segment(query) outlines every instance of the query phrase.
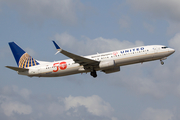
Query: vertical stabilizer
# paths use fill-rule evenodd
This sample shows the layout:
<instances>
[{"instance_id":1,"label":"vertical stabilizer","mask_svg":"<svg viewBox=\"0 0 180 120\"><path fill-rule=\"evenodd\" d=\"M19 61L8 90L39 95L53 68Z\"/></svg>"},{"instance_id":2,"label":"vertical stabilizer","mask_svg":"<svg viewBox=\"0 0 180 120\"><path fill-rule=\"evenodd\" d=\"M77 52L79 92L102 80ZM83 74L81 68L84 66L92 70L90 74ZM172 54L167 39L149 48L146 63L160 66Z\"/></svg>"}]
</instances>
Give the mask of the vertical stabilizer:
<instances>
[{"instance_id":1,"label":"vertical stabilizer","mask_svg":"<svg viewBox=\"0 0 180 120\"><path fill-rule=\"evenodd\" d=\"M13 42L9 42L9 45L13 54L17 64L19 68L24 68L33 66L38 65L39 65L39 63L27 53L22 49L15 43Z\"/></svg>"}]
</instances>

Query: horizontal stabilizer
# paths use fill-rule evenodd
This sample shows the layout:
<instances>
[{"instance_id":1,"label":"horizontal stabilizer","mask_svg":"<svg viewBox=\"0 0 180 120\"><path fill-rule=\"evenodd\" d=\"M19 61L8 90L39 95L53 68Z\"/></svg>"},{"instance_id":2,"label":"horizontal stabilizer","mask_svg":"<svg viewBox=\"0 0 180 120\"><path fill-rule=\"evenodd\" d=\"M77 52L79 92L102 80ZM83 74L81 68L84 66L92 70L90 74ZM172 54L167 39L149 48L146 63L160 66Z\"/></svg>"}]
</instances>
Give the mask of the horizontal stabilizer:
<instances>
[{"instance_id":1,"label":"horizontal stabilizer","mask_svg":"<svg viewBox=\"0 0 180 120\"><path fill-rule=\"evenodd\" d=\"M13 70L20 72L28 71L30 69L24 68L15 67L9 66L4 66L6 67Z\"/></svg>"}]
</instances>

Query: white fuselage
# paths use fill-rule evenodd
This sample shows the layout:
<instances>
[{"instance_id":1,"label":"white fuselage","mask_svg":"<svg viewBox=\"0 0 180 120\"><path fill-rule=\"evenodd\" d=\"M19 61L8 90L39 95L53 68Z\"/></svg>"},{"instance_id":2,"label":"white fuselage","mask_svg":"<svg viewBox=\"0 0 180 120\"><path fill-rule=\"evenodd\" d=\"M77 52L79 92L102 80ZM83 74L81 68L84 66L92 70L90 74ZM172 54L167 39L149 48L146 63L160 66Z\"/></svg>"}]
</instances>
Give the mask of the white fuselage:
<instances>
[{"instance_id":1,"label":"white fuselage","mask_svg":"<svg viewBox=\"0 0 180 120\"><path fill-rule=\"evenodd\" d=\"M173 53L174 53L174 49L168 48L164 46L160 45L153 45L149 46L144 46L126 49L120 50L104 53L86 56L83 57L97 61L101 62L106 64L106 60L108 65L110 63L107 61L113 61L114 63L114 68L118 68L117 67L131 64L140 63L149 61L158 60L164 59ZM80 73L89 72L90 72L90 69L85 69L84 66L77 63L72 59L68 59L66 60L59 61L53 62L45 62L37 61L41 64L35 66L29 67L29 71L23 72L19 72L19 74L24 75L30 76L31 77L35 76L40 77L54 77L63 76ZM112 71L112 66L108 67L101 67L100 65L96 67L95 68L96 71L100 70L108 70L110 67ZM120 70L115 70L115 72L118 71ZM105 72L108 73L107 71Z\"/></svg>"}]
</instances>

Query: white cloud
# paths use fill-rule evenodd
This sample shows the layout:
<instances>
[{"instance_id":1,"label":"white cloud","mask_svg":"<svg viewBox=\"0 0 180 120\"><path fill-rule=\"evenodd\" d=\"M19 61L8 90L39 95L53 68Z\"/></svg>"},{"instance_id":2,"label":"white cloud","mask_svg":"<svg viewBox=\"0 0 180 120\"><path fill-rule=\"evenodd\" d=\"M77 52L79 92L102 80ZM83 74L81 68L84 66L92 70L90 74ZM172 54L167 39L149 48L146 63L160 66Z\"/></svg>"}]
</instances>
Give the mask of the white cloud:
<instances>
[{"instance_id":1,"label":"white cloud","mask_svg":"<svg viewBox=\"0 0 180 120\"><path fill-rule=\"evenodd\" d=\"M173 120L173 116L174 116L172 112L167 109L159 109L147 108L142 114L141 118L138 120Z\"/></svg>"},{"instance_id":2,"label":"white cloud","mask_svg":"<svg viewBox=\"0 0 180 120\"><path fill-rule=\"evenodd\" d=\"M19 96L25 99L28 99L30 94L32 93L29 90L25 89L19 90L17 86L6 86L2 88L0 95L0 104L1 108L5 115L10 116L14 115L14 113L23 114L30 114L32 113L32 109L31 106L20 102L21 101L13 100L12 96Z\"/></svg>"},{"instance_id":3,"label":"white cloud","mask_svg":"<svg viewBox=\"0 0 180 120\"><path fill-rule=\"evenodd\" d=\"M71 108L76 108L80 106L85 106L87 108L88 112L89 112L95 115L100 116L107 116L109 117L113 111L113 108L111 107L109 103L105 102L103 99L96 95L95 95L88 97L84 97L80 96L76 97L71 96L67 97L64 99L65 107L66 111L70 109Z\"/></svg>"},{"instance_id":4,"label":"white cloud","mask_svg":"<svg viewBox=\"0 0 180 120\"><path fill-rule=\"evenodd\" d=\"M32 110L31 106L24 104L23 104L19 102L4 102L1 104L1 108L3 109L5 115L10 116L14 115L14 113L23 114L31 114L32 112Z\"/></svg>"},{"instance_id":5,"label":"white cloud","mask_svg":"<svg viewBox=\"0 0 180 120\"><path fill-rule=\"evenodd\" d=\"M54 36L55 40L56 40L60 43L59 45L66 48L67 50L72 51L76 51L77 54L84 54L84 55L97 53L97 52L101 53L102 52L106 52L116 50L123 49L131 47L139 46L143 45L143 42L138 40L134 43L127 41L126 40L122 41L119 40L114 38L115 39L108 39L100 37L93 39L91 39L87 37L83 36L82 39L84 40L78 40L69 34L67 33L63 33L61 34L57 34Z\"/></svg>"},{"instance_id":6,"label":"white cloud","mask_svg":"<svg viewBox=\"0 0 180 120\"><path fill-rule=\"evenodd\" d=\"M36 119L42 119L46 120L51 119L58 119L62 118L62 119L66 118L70 120L72 119L74 120L82 118L87 119L87 120L93 118L100 119L104 118L105 119L115 119L115 118L112 114L114 110L108 102L106 102L100 97L96 95L84 97L82 96L73 97L70 95L71 96L65 98L59 97L55 98L49 95L32 95L32 93L28 90L24 88L25 89L20 89L16 86L7 86L0 89L0 119L3 119L3 117L7 119L11 119L15 120L24 116L25 114L27 118Z\"/></svg>"},{"instance_id":7,"label":"white cloud","mask_svg":"<svg viewBox=\"0 0 180 120\"><path fill-rule=\"evenodd\" d=\"M50 19L57 19L64 23L73 24L75 24L77 21L78 17L77 12L80 11L82 12L85 7L84 6L80 1L80 0L42 0L15 0L17 1L11 0L0 0L1 4L6 4L12 8L16 10L20 13L21 13L22 19L29 22L32 21L36 22L38 21L42 21Z\"/></svg>"}]
</instances>

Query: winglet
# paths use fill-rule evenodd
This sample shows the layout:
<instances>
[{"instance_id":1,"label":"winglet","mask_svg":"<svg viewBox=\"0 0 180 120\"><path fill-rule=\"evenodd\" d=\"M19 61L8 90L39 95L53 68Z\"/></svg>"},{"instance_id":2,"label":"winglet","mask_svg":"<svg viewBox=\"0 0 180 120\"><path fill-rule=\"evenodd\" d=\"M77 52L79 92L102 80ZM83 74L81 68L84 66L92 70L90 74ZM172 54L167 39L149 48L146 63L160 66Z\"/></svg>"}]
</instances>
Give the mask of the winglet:
<instances>
[{"instance_id":1,"label":"winglet","mask_svg":"<svg viewBox=\"0 0 180 120\"><path fill-rule=\"evenodd\" d=\"M52 41L54 44L57 50L60 50L61 49L57 44L55 41Z\"/></svg>"},{"instance_id":2,"label":"winglet","mask_svg":"<svg viewBox=\"0 0 180 120\"><path fill-rule=\"evenodd\" d=\"M54 44L57 50L57 53L56 51L55 55L61 52L62 50L57 44L56 42L52 40L52 41Z\"/></svg>"}]
</instances>

